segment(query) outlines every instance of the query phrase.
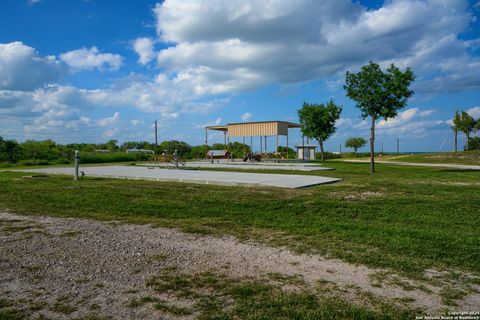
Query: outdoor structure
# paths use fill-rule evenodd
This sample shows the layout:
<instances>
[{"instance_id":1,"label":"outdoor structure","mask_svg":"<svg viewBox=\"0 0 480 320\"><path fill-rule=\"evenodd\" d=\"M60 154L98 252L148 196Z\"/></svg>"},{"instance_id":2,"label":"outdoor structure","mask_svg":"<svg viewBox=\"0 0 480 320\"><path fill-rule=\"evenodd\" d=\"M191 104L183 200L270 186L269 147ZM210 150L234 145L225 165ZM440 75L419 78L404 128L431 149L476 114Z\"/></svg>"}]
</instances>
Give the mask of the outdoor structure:
<instances>
[{"instance_id":1,"label":"outdoor structure","mask_svg":"<svg viewBox=\"0 0 480 320\"><path fill-rule=\"evenodd\" d=\"M311 144L300 144L302 145L297 145L295 146L297 150L297 159L302 160L315 160L315 155L316 147L318 146Z\"/></svg>"},{"instance_id":2,"label":"outdoor structure","mask_svg":"<svg viewBox=\"0 0 480 320\"><path fill-rule=\"evenodd\" d=\"M205 127L205 144L208 145L208 131L211 130L222 131L224 134L224 141L225 149L229 142L231 137L243 137L243 143L245 143L245 137L250 137L250 145L252 148L253 141L253 137L260 137L260 154L264 145L267 150L267 137L276 136L276 142L275 155L277 158L278 152L278 140L279 136L286 136L286 143L288 149L288 133L290 128L300 128L300 124L282 121L264 121L260 122L231 123L226 125L210 126Z\"/></svg>"}]
</instances>

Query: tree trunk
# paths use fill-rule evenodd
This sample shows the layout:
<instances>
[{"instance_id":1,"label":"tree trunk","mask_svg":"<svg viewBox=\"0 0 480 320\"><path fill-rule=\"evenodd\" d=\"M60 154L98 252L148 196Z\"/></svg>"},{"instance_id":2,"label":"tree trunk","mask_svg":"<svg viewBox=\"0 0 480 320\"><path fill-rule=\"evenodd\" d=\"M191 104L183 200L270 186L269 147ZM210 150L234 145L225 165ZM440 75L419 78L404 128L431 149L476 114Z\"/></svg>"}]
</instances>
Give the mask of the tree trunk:
<instances>
[{"instance_id":1,"label":"tree trunk","mask_svg":"<svg viewBox=\"0 0 480 320\"><path fill-rule=\"evenodd\" d=\"M354 158L356 158L357 149L355 147L354 150Z\"/></svg>"},{"instance_id":2,"label":"tree trunk","mask_svg":"<svg viewBox=\"0 0 480 320\"><path fill-rule=\"evenodd\" d=\"M375 172L374 155L374 151L375 133L375 118L372 114L371 119L371 128L370 147L370 172L373 173Z\"/></svg>"},{"instance_id":3,"label":"tree trunk","mask_svg":"<svg viewBox=\"0 0 480 320\"><path fill-rule=\"evenodd\" d=\"M454 148L455 152L458 152L457 141L458 133L458 129L455 128L454 133Z\"/></svg>"},{"instance_id":4,"label":"tree trunk","mask_svg":"<svg viewBox=\"0 0 480 320\"><path fill-rule=\"evenodd\" d=\"M325 160L324 149L323 145L323 141L319 141L320 148L321 152L321 156L322 157L321 159L323 163Z\"/></svg>"},{"instance_id":5,"label":"tree trunk","mask_svg":"<svg viewBox=\"0 0 480 320\"><path fill-rule=\"evenodd\" d=\"M468 131L466 134L467 141L466 144L466 151L469 151L469 138L470 134Z\"/></svg>"}]
</instances>

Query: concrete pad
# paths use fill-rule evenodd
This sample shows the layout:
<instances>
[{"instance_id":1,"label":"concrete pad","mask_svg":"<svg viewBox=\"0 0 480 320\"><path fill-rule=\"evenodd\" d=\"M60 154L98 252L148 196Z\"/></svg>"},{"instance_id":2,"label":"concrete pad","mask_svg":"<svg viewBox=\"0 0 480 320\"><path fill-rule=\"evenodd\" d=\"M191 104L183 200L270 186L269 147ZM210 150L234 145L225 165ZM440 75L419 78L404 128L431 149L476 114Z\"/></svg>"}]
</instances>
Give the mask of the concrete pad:
<instances>
[{"instance_id":1,"label":"concrete pad","mask_svg":"<svg viewBox=\"0 0 480 320\"><path fill-rule=\"evenodd\" d=\"M208 162L186 162L186 168L220 168L225 169L248 170L276 170L299 171L304 171L308 172L319 171L336 170L333 168L327 168L316 164L312 164L278 163L259 163L237 162L219 162L215 161L214 163Z\"/></svg>"},{"instance_id":2,"label":"concrete pad","mask_svg":"<svg viewBox=\"0 0 480 320\"><path fill-rule=\"evenodd\" d=\"M208 184L231 185L260 186L266 186L284 188L299 188L335 182L340 181L340 179L326 177L302 175L270 174L235 172L205 171L195 170L169 169L151 169L141 166L86 166L79 169L85 172L86 176L126 179L168 181ZM11 171L40 173L49 174L58 174L73 175L74 171L73 167L67 168L62 168L48 168L21 170L13 170Z\"/></svg>"}]
</instances>

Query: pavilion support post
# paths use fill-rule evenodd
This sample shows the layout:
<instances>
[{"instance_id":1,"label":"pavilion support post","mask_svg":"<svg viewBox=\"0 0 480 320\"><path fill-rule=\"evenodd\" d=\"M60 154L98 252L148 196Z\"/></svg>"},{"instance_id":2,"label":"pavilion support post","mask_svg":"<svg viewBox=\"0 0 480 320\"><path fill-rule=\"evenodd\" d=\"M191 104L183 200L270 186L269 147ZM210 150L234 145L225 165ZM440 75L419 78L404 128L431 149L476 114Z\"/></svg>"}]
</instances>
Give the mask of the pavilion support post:
<instances>
[{"instance_id":1,"label":"pavilion support post","mask_svg":"<svg viewBox=\"0 0 480 320\"><path fill-rule=\"evenodd\" d=\"M287 154L287 161L289 158L289 147L288 132L288 128L287 130L286 140Z\"/></svg>"},{"instance_id":2,"label":"pavilion support post","mask_svg":"<svg viewBox=\"0 0 480 320\"><path fill-rule=\"evenodd\" d=\"M209 129L205 128L205 140L206 150L205 159L208 160L208 147L209 149L208 144L208 130Z\"/></svg>"},{"instance_id":3,"label":"pavilion support post","mask_svg":"<svg viewBox=\"0 0 480 320\"><path fill-rule=\"evenodd\" d=\"M224 131L224 150L228 149L227 148L227 133L228 132Z\"/></svg>"},{"instance_id":4,"label":"pavilion support post","mask_svg":"<svg viewBox=\"0 0 480 320\"><path fill-rule=\"evenodd\" d=\"M243 154L244 153L243 157L245 158L246 156L245 141L245 136L243 136L243 140L244 150Z\"/></svg>"},{"instance_id":5,"label":"pavilion support post","mask_svg":"<svg viewBox=\"0 0 480 320\"><path fill-rule=\"evenodd\" d=\"M276 136L276 151L275 153L276 157L277 162L278 160L278 133Z\"/></svg>"},{"instance_id":6,"label":"pavilion support post","mask_svg":"<svg viewBox=\"0 0 480 320\"><path fill-rule=\"evenodd\" d=\"M264 136L264 137L265 149L264 147L266 154L267 152L267 136Z\"/></svg>"},{"instance_id":7,"label":"pavilion support post","mask_svg":"<svg viewBox=\"0 0 480 320\"><path fill-rule=\"evenodd\" d=\"M305 160L305 137L306 136L302 135L302 160Z\"/></svg>"},{"instance_id":8,"label":"pavilion support post","mask_svg":"<svg viewBox=\"0 0 480 320\"><path fill-rule=\"evenodd\" d=\"M262 136L260 136L260 154L264 153L263 152L262 145L263 140L262 142Z\"/></svg>"},{"instance_id":9,"label":"pavilion support post","mask_svg":"<svg viewBox=\"0 0 480 320\"><path fill-rule=\"evenodd\" d=\"M250 151L253 155L253 136L250 136Z\"/></svg>"}]
</instances>

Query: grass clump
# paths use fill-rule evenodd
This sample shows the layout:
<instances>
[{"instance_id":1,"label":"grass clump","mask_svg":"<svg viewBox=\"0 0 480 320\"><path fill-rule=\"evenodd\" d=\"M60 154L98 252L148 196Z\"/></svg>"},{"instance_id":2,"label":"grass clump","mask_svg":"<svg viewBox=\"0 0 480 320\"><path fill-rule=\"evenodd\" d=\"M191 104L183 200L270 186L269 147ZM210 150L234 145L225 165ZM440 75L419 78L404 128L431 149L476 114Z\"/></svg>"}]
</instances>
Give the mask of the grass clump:
<instances>
[{"instance_id":1,"label":"grass clump","mask_svg":"<svg viewBox=\"0 0 480 320\"><path fill-rule=\"evenodd\" d=\"M252 280L237 280L215 275L208 273L197 275L174 274L167 272L152 279L148 284L156 291L163 294L168 293L193 302L193 308L198 319L332 319L409 319L414 315L409 311L397 311L381 314L363 307L358 307L337 297L320 297L303 290L296 292L286 292L281 290L280 286L268 284L268 278L264 281ZM160 310L179 315L180 310L185 313L188 309L176 307L163 303Z\"/></svg>"},{"instance_id":2,"label":"grass clump","mask_svg":"<svg viewBox=\"0 0 480 320\"><path fill-rule=\"evenodd\" d=\"M58 313L60 313L68 315L76 311L77 309L77 308L71 305L61 302L57 302L52 306L51 306L49 310Z\"/></svg>"}]
</instances>

